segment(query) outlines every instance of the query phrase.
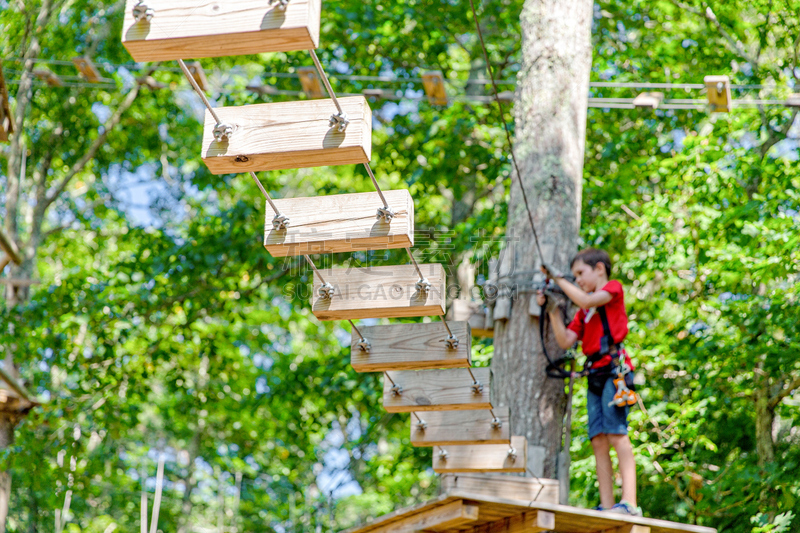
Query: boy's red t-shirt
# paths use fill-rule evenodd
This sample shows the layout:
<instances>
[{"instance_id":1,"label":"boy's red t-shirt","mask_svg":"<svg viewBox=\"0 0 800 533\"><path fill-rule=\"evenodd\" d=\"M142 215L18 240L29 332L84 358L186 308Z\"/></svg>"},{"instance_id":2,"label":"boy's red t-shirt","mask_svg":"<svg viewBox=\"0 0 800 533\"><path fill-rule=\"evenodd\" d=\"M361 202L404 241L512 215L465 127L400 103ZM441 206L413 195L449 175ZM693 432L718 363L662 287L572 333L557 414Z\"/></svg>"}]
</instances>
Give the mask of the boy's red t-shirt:
<instances>
[{"instance_id":1,"label":"boy's red t-shirt","mask_svg":"<svg viewBox=\"0 0 800 533\"><path fill-rule=\"evenodd\" d=\"M588 312L581 308L567 328L577 333L578 340L582 341L582 350L585 356L599 352L601 347L601 339L604 333L601 317L593 307ZM605 309L611 334L615 343L621 343L625 338L628 332L628 320L625 308L623 288L620 282L616 280L611 280L601 290L608 292L612 297L611 301L605 305ZM611 364L612 355L607 355L592 366L595 368ZM626 361L631 368L633 368L630 360L626 355Z\"/></svg>"}]
</instances>

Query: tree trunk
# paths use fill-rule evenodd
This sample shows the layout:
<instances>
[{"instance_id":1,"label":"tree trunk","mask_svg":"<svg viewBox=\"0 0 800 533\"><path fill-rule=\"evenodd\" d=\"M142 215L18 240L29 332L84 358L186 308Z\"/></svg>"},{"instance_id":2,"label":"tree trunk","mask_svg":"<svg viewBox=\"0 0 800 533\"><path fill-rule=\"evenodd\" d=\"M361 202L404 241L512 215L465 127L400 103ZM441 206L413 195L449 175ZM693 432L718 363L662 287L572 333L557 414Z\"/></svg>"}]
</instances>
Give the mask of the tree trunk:
<instances>
[{"instance_id":1,"label":"tree trunk","mask_svg":"<svg viewBox=\"0 0 800 533\"><path fill-rule=\"evenodd\" d=\"M592 54L591 41L593 0L526 0L521 15L522 43L522 66L518 79L515 109L516 120L515 145L521 176L515 176L510 193L508 235L510 253L505 257L501 275L506 274L506 282L529 280L540 264L533 238L533 234L520 187L520 181L525 188L546 260L558 269L567 270L570 258L577 250L580 213L588 88ZM530 292L519 292L514 299L510 319L495 323L495 352L492 362L494 389L500 404L510 406L515 421L514 432L527 437L529 445L529 467L534 474L552 478L556 476L566 401L563 381L545 377L546 362L539 339L538 321L529 314ZM550 333L547 346L549 354L560 355Z\"/></svg>"},{"instance_id":2,"label":"tree trunk","mask_svg":"<svg viewBox=\"0 0 800 533\"><path fill-rule=\"evenodd\" d=\"M770 403L771 397L769 383L767 377L762 377L757 384L754 396L756 412L755 420L756 428L756 437L757 457L759 466L763 467L775 461L775 456L774 443L772 433L775 416L775 412Z\"/></svg>"}]
</instances>

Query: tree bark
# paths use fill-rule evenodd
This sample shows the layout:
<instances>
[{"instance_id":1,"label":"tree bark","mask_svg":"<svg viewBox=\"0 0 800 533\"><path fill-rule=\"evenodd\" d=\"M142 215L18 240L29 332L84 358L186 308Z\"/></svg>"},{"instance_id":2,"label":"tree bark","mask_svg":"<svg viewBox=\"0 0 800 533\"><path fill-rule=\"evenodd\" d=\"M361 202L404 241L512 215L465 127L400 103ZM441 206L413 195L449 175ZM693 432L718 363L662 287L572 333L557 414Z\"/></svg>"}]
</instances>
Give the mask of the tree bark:
<instances>
[{"instance_id":1,"label":"tree bark","mask_svg":"<svg viewBox=\"0 0 800 533\"><path fill-rule=\"evenodd\" d=\"M522 41L522 66L518 79L515 107L516 122L515 147L521 174L514 177L510 193L508 230L509 250L501 270L501 281L512 282L530 278L540 265L533 238L533 233L520 188L520 181L525 188L546 260L558 269L567 270L571 256L576 252L579 229L588 90L592 54L591 41L593 0L526 0L521 15ZM492 362L495 393L500 404L510 406L514 421L515 434L527 436L529 446L529 467L534 474L552 478L556 476L566 402L563 380L547 378L545 371L546 363L539 339L538 320L528 314L531 292L517 292L509 319L495 323L495 352ZM549 354L560 355L551 333L547 345Z\"/></svg>"}]
</instances>

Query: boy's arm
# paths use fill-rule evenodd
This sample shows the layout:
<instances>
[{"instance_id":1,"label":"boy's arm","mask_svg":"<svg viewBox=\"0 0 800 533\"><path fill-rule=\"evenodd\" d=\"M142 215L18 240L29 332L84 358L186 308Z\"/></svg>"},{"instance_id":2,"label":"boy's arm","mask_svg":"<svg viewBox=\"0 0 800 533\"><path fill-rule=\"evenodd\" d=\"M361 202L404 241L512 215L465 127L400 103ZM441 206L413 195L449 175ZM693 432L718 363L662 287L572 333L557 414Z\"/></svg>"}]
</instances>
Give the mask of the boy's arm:
<instances>
[{"instance_id":1,"label":"boy's arm","mask_svg":"<svg viewBox=\"0 0 800 533\"><path fill-rule=\"evenodd\" d=\"M560 311L551 311L549 313L552 326L558 345L563 349L567 349L573 346L578 339L578 337L576 333L570 329L566 328L561 317Z\"/></svg>"},{"instance_id":2,"label":"boy's arm","mask_svg":"<svg viewBox=\"0 0 800 533\"><path fill-rule=\"evenodd\" d=\"M584 309L588 309L604 305L608 303L612 300L612 296L609 292L602 290L598 290L591 294L586 293L580 288L562 277L554 277L555 281L564 292L575 304Z\"/></svg>"}]
</instances>

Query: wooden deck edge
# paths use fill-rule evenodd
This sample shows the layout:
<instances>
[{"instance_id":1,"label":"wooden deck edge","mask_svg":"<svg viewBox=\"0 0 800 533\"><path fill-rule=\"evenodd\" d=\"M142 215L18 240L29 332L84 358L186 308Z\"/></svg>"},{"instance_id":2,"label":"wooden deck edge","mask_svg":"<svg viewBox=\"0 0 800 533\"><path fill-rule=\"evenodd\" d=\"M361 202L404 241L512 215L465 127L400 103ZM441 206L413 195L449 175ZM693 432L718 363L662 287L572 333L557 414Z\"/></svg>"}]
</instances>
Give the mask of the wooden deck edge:
<instances>
[{"instance_id":1,"label":"wooden deck edge","mask_svg":"<svg viewBox=\"0 0 800 533\"><path fill-rule=\"evenodd\" d=\"M648 527L655 531L681 533L717 533L716 528L679 523L658 519L621 515L615 515L602 511L598 511L542 502L531 502L527 504L522 503L518 500L512 500L453 490L434 499L384 515L366 524L348 529L340 533L367 533L411 515L459 500L463 500L467 504L497 504L518 509L521 514L530 509L554 512L558 521L558 515L575 517L583 516L601 520L607 524L607 530L630 525L639 525Z\"/></svg>"}]
</instances>

